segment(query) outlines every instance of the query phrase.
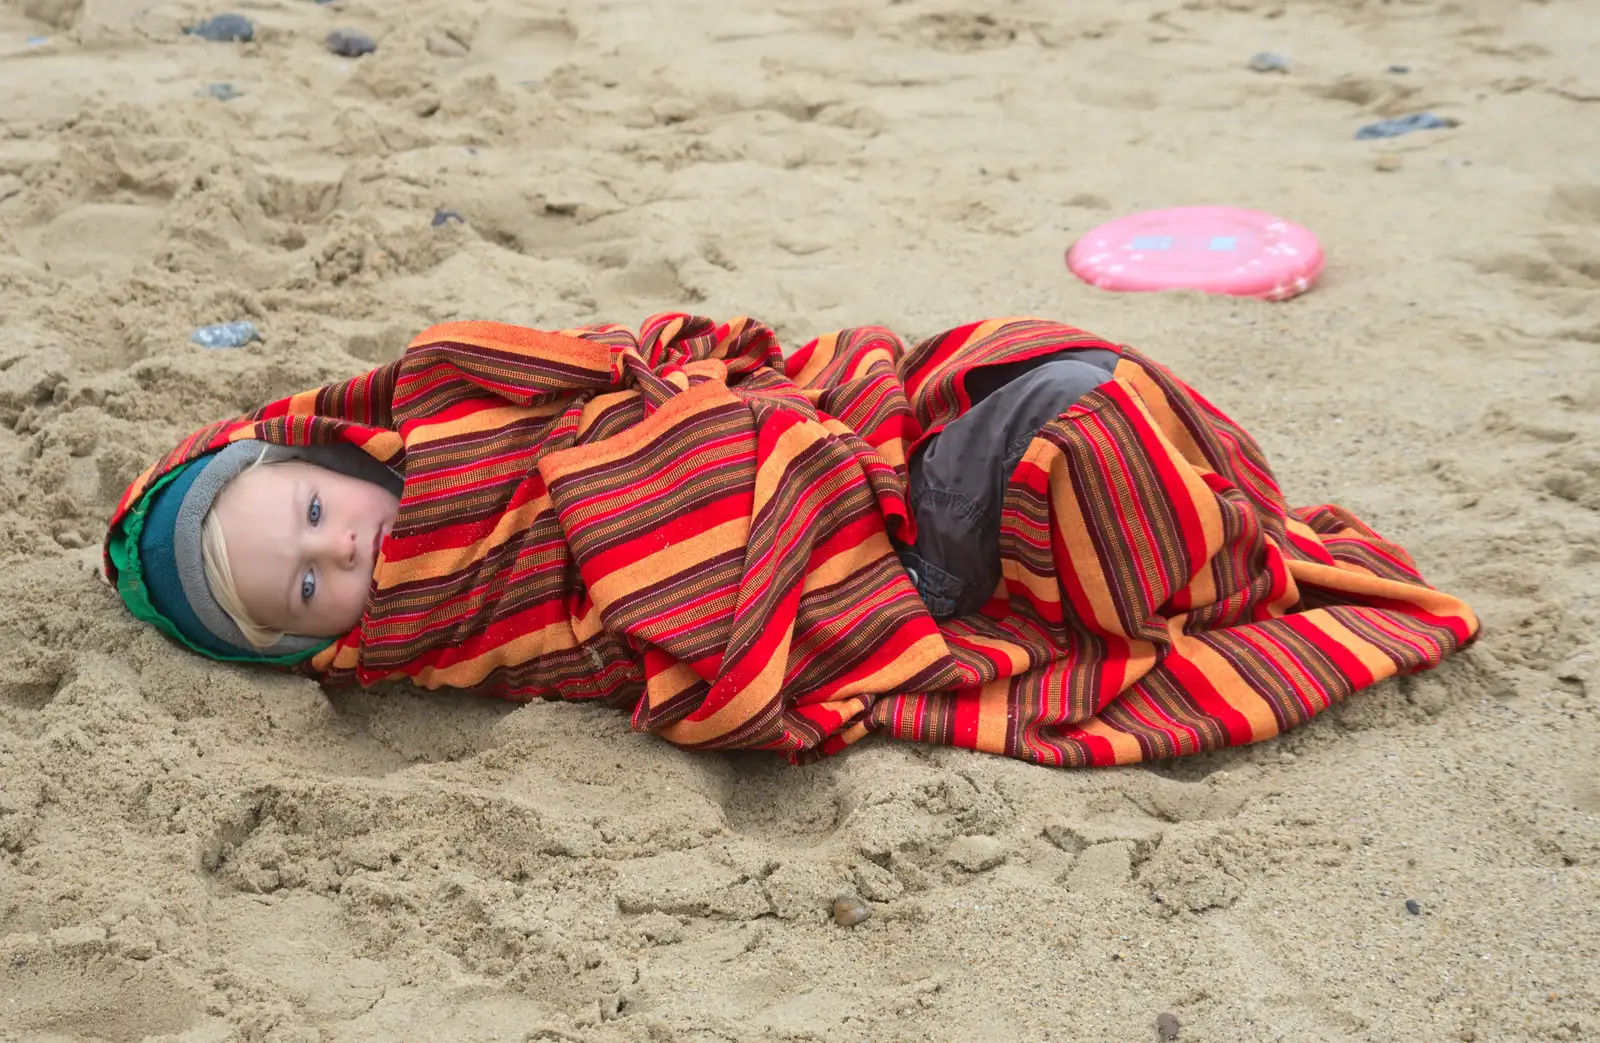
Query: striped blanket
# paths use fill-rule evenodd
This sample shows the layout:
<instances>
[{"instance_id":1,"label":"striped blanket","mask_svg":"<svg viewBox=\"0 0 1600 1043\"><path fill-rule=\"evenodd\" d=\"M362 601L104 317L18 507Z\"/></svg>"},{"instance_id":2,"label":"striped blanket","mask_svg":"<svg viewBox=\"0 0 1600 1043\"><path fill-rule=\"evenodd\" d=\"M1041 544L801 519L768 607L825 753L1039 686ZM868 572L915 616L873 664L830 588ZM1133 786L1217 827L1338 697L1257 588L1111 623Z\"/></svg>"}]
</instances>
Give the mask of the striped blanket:
<instances>
[{"instance_id":1,"label":"striped blanket","mask_svg":"<svg viewBox=\"0 0 1600 1043\"><path fill-rule=\"evenodd\" d=\"M799 761L837 751L871 733L998 753L1050 765L1116 765L1263 740L1297 725L1372 682L1431 667L1476 636L1478 622L1464 602L1427 586L1407 553L1337 506L1287 508L1262 453L1248 434L1156 362L1065 325L1034 319L995 319L950 330L911 348L885 328L853 328L820 337L786 358L770 329L746 318L723 323L677 313L652 316L637 333L613 324L552 333L485 322L439 324L418 336L401 359L348 381L305 392L197 432L132 484L117 516L162 472L238 437L298 445L345 441L404 471L405 489L361 625L300 667L329 685L407 680L517 699L603 700L631 711L633 725L691 749L765 748ZM1003 578L980 613L936 624L912 587L890 541L915 539L905 491L911 454L970 405L965 384L979 368L1088 347L1121 352L1113 379L1068 408L1037 435L1007 487L1001 535Z\"/></svg>"}]
</instances>

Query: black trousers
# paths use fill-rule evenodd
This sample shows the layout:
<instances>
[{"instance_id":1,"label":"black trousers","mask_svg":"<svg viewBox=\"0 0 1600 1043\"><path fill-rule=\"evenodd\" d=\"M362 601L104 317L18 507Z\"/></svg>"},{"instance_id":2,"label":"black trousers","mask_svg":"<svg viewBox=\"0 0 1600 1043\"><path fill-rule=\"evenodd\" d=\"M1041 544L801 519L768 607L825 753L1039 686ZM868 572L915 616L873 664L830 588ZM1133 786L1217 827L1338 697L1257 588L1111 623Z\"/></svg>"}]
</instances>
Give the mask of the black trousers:
<instances>
[{"instance_id":1,"label":"black trousers","mask_svg":"<svg viewBox=\"0 0 1600 1043\"><path fill-rule=\"evenodd\" d=\"M1094 348L980 369L967 381L974 405L925 444L909 465L911 508L919 531L915 544L896 548L911 580L935 619L942 620L974 612L989 600L1001 577L999 545L1000 521L1006 487L1038 430L1110 378L1120 356L1108 350Z\"/></svg>"}]
</instances>

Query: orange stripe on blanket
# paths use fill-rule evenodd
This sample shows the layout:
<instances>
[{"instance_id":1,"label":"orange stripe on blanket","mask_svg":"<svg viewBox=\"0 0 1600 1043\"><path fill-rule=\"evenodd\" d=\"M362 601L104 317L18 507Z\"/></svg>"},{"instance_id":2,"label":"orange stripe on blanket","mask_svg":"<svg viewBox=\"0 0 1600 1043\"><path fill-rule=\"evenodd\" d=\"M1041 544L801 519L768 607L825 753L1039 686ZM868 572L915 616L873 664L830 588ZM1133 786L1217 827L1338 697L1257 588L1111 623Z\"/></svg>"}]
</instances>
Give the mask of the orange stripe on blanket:
<instances>
[{"instance_id":1,"label":"orange stripe on blanket","mask_svg":"<svg viewBox=\"0 0 1600 1043\"><path fill-rule=\"evenodd\" d=\"M1393 675L1396 669L1393 659L1371 643L1351 630L1327 610L1317 609L1298 615L1296 619L1314 628L1319 634L1357 660L1375 682Z\"/></svg>"},{"instance_id":2,"label":"orange stripe on blanket","mask_svg":"<svg viewBox=\"0 0 1600 1043\"><path fill-rule=\"evenodd\" d=\"M974 748L986 752L1003 754L1008 752L1007 742L1012 714L1011 709L1010 680L1000 679L983 685L978 694L976 733Z\"/></svg>"},{"instance_id":3,"label":"orange stripe on blanket","mask_svg":"<svg viewBox=\"0 0 1600 1043\"><path fill-rule=\"evenodd\" d=\"M797 384L802 386L811 382L834 361L837 351L839 332L817 337L811 346L811 350L805 355L805 361L800 371L792 375L791 379Z\"/></svg>"},{"instance_id":4,"label":"orange stripe on blanket","mask_svg":"<svg viewBox=\"0 0 1600 1043\"><path fill-rule=\"evenodd\" d=\"M404 448L403 438L396 432L384 430L374 430L369 438L357 443L368 453L383 461L392 461Z\"/></svg>"},{"instance_id":5,"label":"orange stripe on blanket","mask_svg":"<svg viewBox=\"0 0 1600 1043\"><path fill-rule=\"evenodd\" d=\"M902 689L906 681L947 654L948 648L941 634L935 631L902 647L897 654L875 669L868 670L831 690L834 699L863 695L873 696Z\"/></svg>"},{"instance_id":6,"label":"orange stripe on blanket","mask_svg":"<svg viewBox=\"0 0 1600 1043\"><path fill-rule=\"evenodd\" d=\"M396 560L385 557L381 560L379 580L384 587L442 577L465 569L514 537L521 536L541 512L549 509L549 496L540 496L502 514L491 531L481 538L465 545L433 551L420 551L408 557Z\"/></svg>"},{"instance_id":7,"label":"orange stripe on blanket","mask_svg":"<svg viewBox=\"0 0 1600 1043\"><path fill-rule=\"evenodd\" d=\"M415 449L432 442L454 438L464 435L490 431L509 426L519 421L554 415L565 409L565 403L557 401L530 407L506 406L482 409L454 419L434 424L416 425L407 431L408 443Z\"/></svg>"},{"instance_id":8,"label":"orange stripe on blanket","mask_svg":"<svg viewBox=\"0 0 1600 1043\"><path fill-rule=\"evenodd\" d=\"M633 388L628 390L598 394L585 403L577 426L577 437L582 438L596 420L608 410L624 402L641 397L639 392Z\"/></svg>"},{"instance_id":9,"label":"orange stripe on blanket","mask_svg":"<svg viewBox=\"0 0 1600 1043\"><path fill-rule=\"evenodd\" d=\"M837 552L814 559L803 578L803 590L807 592L828 587L844 581L863 569L893 553L892 546L887 536L880 530L854 545L844 547ZM902 583L907 590L914 592L908 577L897 576L896 580Z\"/></svg>"},{"instance_id":10,"label":"orange stripe on blanket","mask_svg":"<svg viewBox=\"0 0 1600 1043\"><path fill-rule=\"evenodd\" d=\"M787 632L780 637L775 648L749 683L715 711L701 719L687 718L662 729L661 734L670 741L682 745L699 745L714 741L737 730L766 707L779 698L792 632Z\"/></svg>"},{"instance_id":11,"label":"orange stripe on blanket","mask_svg":"<svg viewBox=\"0 0 1600 1043\"><path fill-rule=\"evenodd\" d=\"M1209 471L1207 459L1172 406L1166 395L1150 376L1142 365L1130 358L1123 357L1113 371L1113 378L1127 386L1146 407L1166 438L1190 464Z\"/></svg>"},{"instance_id":12,"label":"orange stripe on blanket","mask_svg":"<svg viewBox=\"0 0 1600 1043\"><path fill-rule=\"evenodd\" d=\"M518 665L535 657L575 647L572 637L573 629L569 621L561 620L538 629L522 633L474 658L453 663L445 667L423 667L413 675L418 684L430 689L439 687L468 688L480 682L497 667Z\"/></svg>"},{"instance_id":13,"label":"orange stripe on blanket","mask_svg":"<svg viewBox=\"0 0 1600 1043\"><path fill-rule=\"evenodd\" d=\"M946 633L947 644L979 650L1002 663L1001 676L1013 676L1024 673L1030 667L1031 657L1026 648L1020 644L988 634L969 636L953 627L947 627L953 633Z\"/></svg>"},{"instance_id":14,"label":"orange stripe on blanket","mask_svg":"<svg viewBox=\"0 0 1600 1043\"><path fill-rule=\"evenodd\" d=\"M1135 391L1135 401L1144 417L1161 432L1151 451L1159 449L1171 471L1177 474L1182 483L1188 510L1197 518L1204 547L1204 560L1195 570L1183 590L1185 607L1190 609L1215 603L1217 595L1215 576L1211 566L1215 556L1224 548L1226 537L1222 515L1216 496L1201 473L1168 434L1168 428L1150 407L1139 392ZM1170 408L1163 396L1158 404L1164 409Z\"/></svg>"},{"instance_id":15,"label":"orange stripe on blanket","mask_svg":"<svg viewBox=\"0 0 1600 1043\"><path fill-rule=\"evenodd\" d=\"M658 708L681 696L704 681L692 668L681 662L671 661L662 668L649 675L646 682L646 698L649 706L653 709Z\"/></svg>"},{"instance_id":16,"label":"orange stripe on blanket","mask_svg":"<svg viewBox=\"0 0 1600 1043\"><path fill-rule=\"evenodd\" d=\"M1039 463L1044 466L1046 459L1052 512L1055 516L1055 534L1067 551L1069 563L1057 563L1058 573L1069 567L1086 603L1069 607L1084 617L1084 622L1101 633L1122 634L1124 630L1113 596L1110 581L1102 570L1099 555L1088 534L1089 526L1073 486L1069 463L1059 447L1036 439L1034 445L1041 447Z\"/></svg>"},{"instance_id":17,"label":"orange stripe on blanket","mask_svg":"<svg viewBox=\"0 0 1600 1043\"><path fill-rule=\"evenodd\" d=\"M1093 738L1101 740L1111 747L1114 759L1113 763L1120 765L1134 763L1143 760L1143 751L1136 737L1126 732L1111 727L1097 716L1082 723L1075 730ZM1072 732L1068 732L1064 738L1072 739Z\"/></svg>"},{"instance_id":18,"label":"orange stripe on blanket","mask_svg":"<svg viewBox=\"0 0 1600 1043\"><path fill-rule=\"evenodd\" d=\"M1479 625L1475 614L1462 600L1429 587L1381 578L1364 569L1359 571L1345 563L1335 567L1295 560L1289 562L1292 575L1301 582L1325 589L1382 598L1412 604L1436 616L1457 618L1465 623L1468 633L1476 633Z\"/></svg>"},{"instance_id":19,"label":"orange stripe on blanket","mask_svg":"<svg viewBox=\"0 0 1600 1043\"><path fill-rule=\"evenodd\" d=\"M827 432L819 423L803 419L792 423L772 441L769 455L761 462L756 474L751 517L757 517L778 493L781 481L787 476L796 457L815 444L828 438Z\"/></svg>"},{"instance_id":20,"label":"orange stripe on blanket","mask_svg":"<svg viewBox=\"0 0 1600 1043\"><path fill-rule=\"evenodd\" d=\"M286 416L299 416L314 415L317 411L316 406L320 393L320 389L313 389L293 395L289 398ZM240 437L239 433L234 433L231 438ZM252 437L248 433L241 437Z\"/></svg>"},{"instance_id":21,"label":"orange stripe on blanket","mask_svg":"<svg viewBox=\"0 0 1600 1043\"><path fill-rule=\"evenodd\" d=\"M604 575L591 577L590 590L597 604L608 605L633 592L649 589L694 566L747 544L749 540L749 517L741 516L667 545L654 552L644 552L644 540L638 540L640 557Z\"/></svg>"},{"instance_id":22,"label":"orange stripe on blanket","mask_svg":"<svg viewBox=\"0 0 1600 1043\"><path fill-rule=\"evenodd\" d=\"M1171 671L1180 684L1184 684L1204 712L1215 714L1215 709L1209 705L1203 687L1195 684L1197 671L1203 676L1205 684L1248 724L1251 734L1243 742L1255 742L1279 734L1279 724L1270 704L1245 677L1241 676L1227 660L1199 639L1182 633L1180 620L1169 621L1169 634L1173 644L1160 666Z\"/></svg>"},{"instance_id":23,"label":"orange stripe on blanket","mask_svg":"<svg viewBox=\"0 0 1600 1043\"><path fill-rule=\"evenodd\" d=\"M600 441L548 453L537 464L547 483L552 484L566 476L620 461L634 455L638 450L698 414L719 406L744 404L726 386L706 381L674 395L641 422Z\"/></svg>"},{"instance_id":24,"label":"orange stripe on blanket","mask_svg":"<svg viewBox=\"0 0 1600 1043\"><path fill-rule=\"evenodd\" d=\"M581 368L603 371L611 370L613 350L609 345L562 334L486 321L469 321L437 324L424 330L415 337L407 348L407 352L437 344L459 344L502 352L533 356Z\"/></svg>"}]
</instances>

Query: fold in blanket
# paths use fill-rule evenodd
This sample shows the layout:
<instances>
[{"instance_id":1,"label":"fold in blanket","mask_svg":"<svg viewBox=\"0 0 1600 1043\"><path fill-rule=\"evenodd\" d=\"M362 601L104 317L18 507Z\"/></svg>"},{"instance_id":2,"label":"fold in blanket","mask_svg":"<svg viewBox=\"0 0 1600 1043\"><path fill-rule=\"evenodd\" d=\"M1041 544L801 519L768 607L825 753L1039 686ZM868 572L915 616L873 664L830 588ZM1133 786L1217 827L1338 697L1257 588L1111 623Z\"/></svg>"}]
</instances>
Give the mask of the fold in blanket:
<instances>
[{"instance_id":1,"label":"fold in blanket","mask_svg":"<svg viewBox=\"0 0 1600 1043\"><path fill-rule=\"evenodd\" d=\"M797 761L836 751L872 732L993 752L1051 765L1114 765L1257 741L1283 732L1376 680L1429 668L1476 636L1478 622L1464 602L1428 587L1406 553L1336 506L1286 508L1268 465L1250 435L1149 358L1067 326L1035 319L998 319L954 329L910 348L884 328L846 329L815 340L786 359L768 328L669 313L648 319L637 335L615 325L552 333L488 323L450 323L423 332L400 360L352 380L274 402L248 418L207 426L132 484L117 517L163 472L238 437L288 444L351 442L406 474L398 520L384 546L363 623L301 668L329 685L405 680L508 697L605 700L631 710L633 724L689 748L771 748ZM1044 426L1010 479L1001 526L1002 580L980 612L936 624L910 583L890 541L916 538L906 499L907 462L919 446L972 405L967 383L988 367L1088 348L1119 352L1113 377Z\"/></svg>"}]
</instances>

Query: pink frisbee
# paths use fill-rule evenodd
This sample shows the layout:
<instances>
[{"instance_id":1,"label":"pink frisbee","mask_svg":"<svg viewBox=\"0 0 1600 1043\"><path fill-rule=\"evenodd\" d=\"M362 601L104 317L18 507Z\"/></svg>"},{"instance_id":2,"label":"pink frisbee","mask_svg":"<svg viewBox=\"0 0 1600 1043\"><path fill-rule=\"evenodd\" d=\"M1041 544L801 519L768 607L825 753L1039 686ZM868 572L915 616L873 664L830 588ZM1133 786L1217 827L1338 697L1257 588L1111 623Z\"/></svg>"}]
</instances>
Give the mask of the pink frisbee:
<instances>
[{"instance_id":1,"label":"pink frisbee","mask_svg":"<svg viewBox=\"0 0 1600 1043\"><path fill-rule=\"evenodd\" d=\"M1080 279L1102 289L1125 292L1191 289L1218 294L1284 300L1308 290L1322 269L1324 254L1315 236L1304 228L1259 211L1210 206L1173 208L1132 214L1097 227L1080 238L1067 252L1067 265Z\"/></svg>"}]
</instances>

